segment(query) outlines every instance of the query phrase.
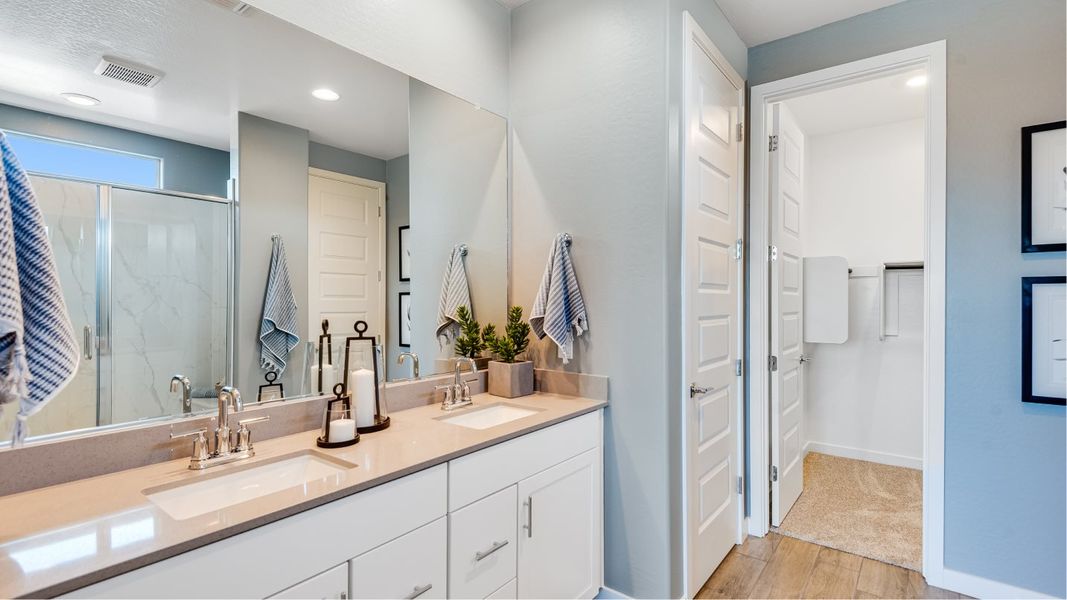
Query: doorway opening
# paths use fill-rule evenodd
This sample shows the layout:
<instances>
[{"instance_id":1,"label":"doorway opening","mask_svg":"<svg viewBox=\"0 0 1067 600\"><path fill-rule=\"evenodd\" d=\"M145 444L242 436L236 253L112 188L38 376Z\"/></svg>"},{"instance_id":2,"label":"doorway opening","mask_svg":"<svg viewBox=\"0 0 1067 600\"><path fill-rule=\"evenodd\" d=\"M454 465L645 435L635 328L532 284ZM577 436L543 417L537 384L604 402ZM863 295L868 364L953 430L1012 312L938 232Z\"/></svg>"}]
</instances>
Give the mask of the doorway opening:
<instances>
[{"instance_id":1,"label":"doorway opening","mask_svg":"<svg viewBox=\"0 0 1067 600\"><path fill-rule=\"evenodd\" d=\"M753 141L752 158L750 248L766 247L766 259L750 262L750 373L749 466L751 495L749 533L761 536L770 531L923 572L932 586L941 582L943 500L944 205L944 45L943 41L753 87Z\"/></svg>"}]
</instances>

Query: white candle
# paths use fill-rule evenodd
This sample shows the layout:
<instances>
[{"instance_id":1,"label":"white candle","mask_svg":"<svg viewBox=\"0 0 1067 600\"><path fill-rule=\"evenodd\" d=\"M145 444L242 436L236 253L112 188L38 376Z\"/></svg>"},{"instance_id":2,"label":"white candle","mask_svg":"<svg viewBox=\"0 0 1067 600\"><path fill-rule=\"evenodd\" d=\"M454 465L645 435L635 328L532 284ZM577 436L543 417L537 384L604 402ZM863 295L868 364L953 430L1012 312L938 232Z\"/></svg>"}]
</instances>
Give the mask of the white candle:
<instances>
[{"instance_id":1,"label":"white candle","mask_svg":"<svg viewBox=\"0 0 1067 600\"><path fill-rule=\"evenodd\" d=\"M350 380L352 384L352 392L355 403L355 413L356 423L358 427L374 426L376 409L375 403L376 381L374 371L362 368L350 372Z\"/></svg>"},{"instance_id":2,"label":"white candle","mask_svg":"<svg viewBox=\"0 0 1067 600\"><path fill-rule=\"evenodd\" d=\"M334 443L349 441L355 438L356 430L356 422L352 419L337 419L330 422L329 427L329 437L327 442Z\"/></svg>"}]
</instances>

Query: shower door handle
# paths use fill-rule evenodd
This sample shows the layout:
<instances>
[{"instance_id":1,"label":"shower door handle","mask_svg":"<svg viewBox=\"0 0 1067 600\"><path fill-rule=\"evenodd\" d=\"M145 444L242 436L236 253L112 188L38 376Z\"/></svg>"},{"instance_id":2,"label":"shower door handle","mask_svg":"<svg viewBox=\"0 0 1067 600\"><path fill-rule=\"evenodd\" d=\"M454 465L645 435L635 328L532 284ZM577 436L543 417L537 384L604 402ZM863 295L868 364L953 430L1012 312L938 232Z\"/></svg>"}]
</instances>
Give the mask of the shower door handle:
<instances>
[{"instance_id":1,"label":"shower door handle","mask_svg":"<svg viewBox=\"0 0 1067 600\"><path fill-rule=\"evenodd\" d=\"M92 327L86 324L83 328L83 349L85 360L92 360L93 356L93 334Z\"/></svg>"}]
</instances>

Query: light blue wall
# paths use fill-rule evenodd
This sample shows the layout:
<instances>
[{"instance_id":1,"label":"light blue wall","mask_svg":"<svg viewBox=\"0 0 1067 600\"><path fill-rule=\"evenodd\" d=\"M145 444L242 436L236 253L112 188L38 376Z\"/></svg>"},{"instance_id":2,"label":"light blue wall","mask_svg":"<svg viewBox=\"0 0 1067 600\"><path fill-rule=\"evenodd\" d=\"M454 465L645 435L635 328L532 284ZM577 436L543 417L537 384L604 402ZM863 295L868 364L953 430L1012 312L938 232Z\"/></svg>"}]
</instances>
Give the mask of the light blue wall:
<instances>
[{"instance_id":1,"label":"light blue wall","mask_svg":"<svg viewBox=\"0 0 1067 600\"><path fill-rule=\"evenodd\" d=\"M1061 597L1066 594L1065 508L1065 408L1020 403L1020 277L1064 274L1064 252L1025 256L1020 253L1020 127L1065 119L1065 6L1063 0L911 0L749 50L749 76L753 85L941 39L948 42L947 253L945 566L951 569Z\"/></svg>"},{"instance_id":2,"label":"light blue wall","mask_svg":"<svg viewBox=\"0 0 1067 600\"><path fill-rule=\"evenodd\" d=\"M589 315L590 331L576 342L575 360L563 366L545 341L532 343L531 355L538 367L607 375L611 380L610 403L605 414L605 574L607 586L633 597L679 597L682 593L679 408L668 400L681 397L671 379L676 297L678 254L677 232L680 226L678 139L680 89L682 10L688 7L738 71L745 72L745 49L712 2L672 0L534 0L512 11L511 85L510 90L513 168L512 227L512 300L528 311L543 272L549 243L559 231L573 234L572 254Z\"/></svg>"},{"instance_id":3,"label":"light blue wall","mask_svg":"<svg viewBox=\"0 0 1067 600\"><path fill-rule=\"evenodd\" d=\"M310 141L308 160L309 166L334 172L382 182L386 181L386 161L381 159Z\"/></svg>"},{"instance_id":4,"label":"light blue wall","mask_svg":"<svg viewBox=\"0 0 1067 600\"><path fill-rule=\"evenodd\" d=\"M12 106L0 104L0 128L25 133L163 158L163 181L165 189L226 197L227 181L230 176L229 154L223 151L122 129Z\"/></svg>"},{"instance_id":5,"label":"light blue wall","mask_svg":"<svg viewBox=\"0 0 1067 600\"><path fill-rule=\"evenodd\" d=\"M387 285L387 326L386 337L388 344L386 363L390 379L411 377L410 362L401 367L396 364L399 354L410 349L399 347L399 292L410 292L411 286L410 282L399 282L399 226L410 225L409 208L409 156L405 155L386 162L386 195L387 259L386 263Z\"/></svg>"}]
</instances>

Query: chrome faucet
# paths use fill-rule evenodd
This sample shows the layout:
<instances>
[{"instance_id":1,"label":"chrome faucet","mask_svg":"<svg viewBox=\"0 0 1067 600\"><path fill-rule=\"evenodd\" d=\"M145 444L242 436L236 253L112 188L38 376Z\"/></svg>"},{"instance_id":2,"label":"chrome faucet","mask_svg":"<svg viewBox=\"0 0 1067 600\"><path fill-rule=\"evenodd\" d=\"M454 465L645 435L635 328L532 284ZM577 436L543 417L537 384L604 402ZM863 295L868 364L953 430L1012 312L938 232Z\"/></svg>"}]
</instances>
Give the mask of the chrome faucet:
<instances>
[{"instance_id":1,"label":"chrome faucet","mask_svg":"<svg viewBox=\"0 0 1067 600\"><path fill-rule=\"evenodd\" d=\"M191 395L191 383L188 377L180 374L175 374L170 381L170 389L171 393L177 393L181 388L182 396L182 410L183 414L188 414L192 412Z\"/></svg>"},{"instance_id":2,"label":"chrome faucet","mask_svg":"<svg viewBox=\"0 0 1067 600\"><path fill-rule=\"evenodd\" d=\"M419 359L418 354L411 352L403 352L398 357L398 365L403 365L405 361L405 358L412 358L412 380L416 380L420 378Z\"/></svg>"},{"instance_id":3,"label":"chrome faucet","mask_svg":"<svg viewBox=\"0 0 1067 600\"><path fill-rule=\"evenodd\" d=\"M217 457L229 455L231 446L230 431L228 424L228 407L232 406L235 413L243 410L243 404L239 390L231 386L223 386L218 393L218 418L215 433L215 444L212 456Z\"/></svg>"},{"instance_id":4,"label":"chrome faucet","mask_svg":"<svg viewBox=\"0 0 1067 600\"><path fill-rule=\"evenodd\" d=\"M477 373L477 368L476 363L472 358L466 357L458 357L455 362L454 381L451 386L442 386L445 390L445 396L440 409L447 411L471 405L472 401L470 394L470 389L468 383L475 381L474 379L466 381L462 380L462 367L464 363L468 364L472 373Z\"/></svg>"},{"instance_id":5,"label":"chrome faucet","mask_svg":"<svg viewBox=\"0 0 1067 600\"><path fill-rule=\"evenodd\" d=\"M206 437L206 427L180 434L171 433L171 438L186 437L194 437L194 444L189 469L200 470L254 456L254 450L251 439L251 432L246 425L269 420L269 415L239 421L239 426L236 445L232 446L230 428L228 424L229 407L233 407L233 413L242 412L243 404L239 390L231 386L222 386L218 392L218 413L215 434L214 449L209 452Z\"/></svg>"}]
</instances>

